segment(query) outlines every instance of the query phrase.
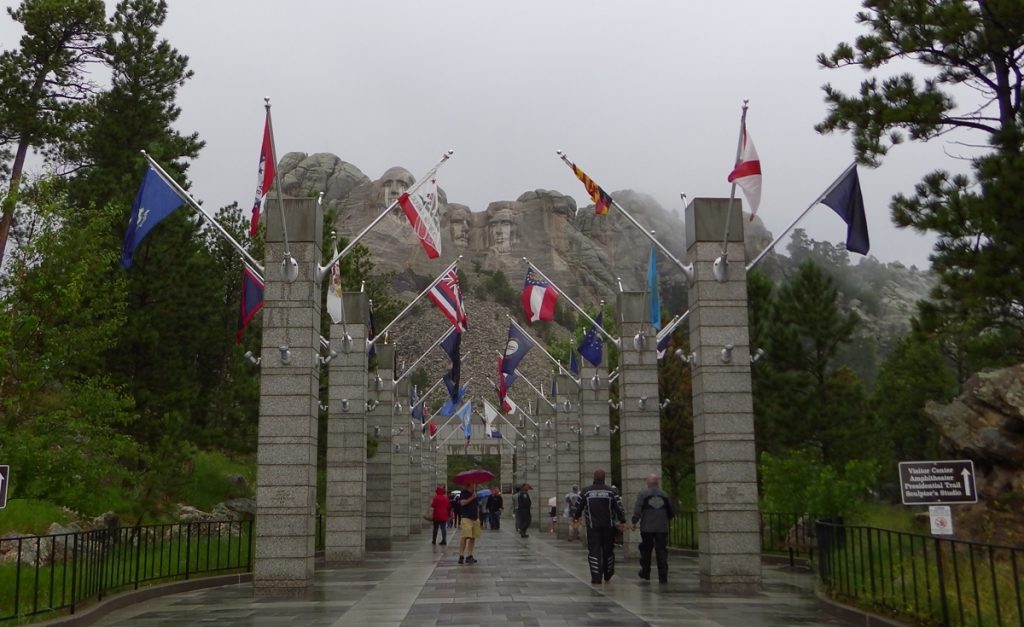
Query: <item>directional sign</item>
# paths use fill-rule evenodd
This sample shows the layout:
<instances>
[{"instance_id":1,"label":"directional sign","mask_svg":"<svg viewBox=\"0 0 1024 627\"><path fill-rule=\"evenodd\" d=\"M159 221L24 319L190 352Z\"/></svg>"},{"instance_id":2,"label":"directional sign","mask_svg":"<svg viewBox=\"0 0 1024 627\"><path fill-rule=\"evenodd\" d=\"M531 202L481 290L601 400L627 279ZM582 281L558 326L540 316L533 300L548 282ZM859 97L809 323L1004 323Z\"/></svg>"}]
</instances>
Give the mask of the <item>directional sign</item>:
<instances>
[{"instance_id":1,"label":"directional sign","mask_svg":"<svg viewBox=\"0 0 1024 627\"><path fill-rule=\"evenodd\" d=\"M945 460L935 461L900 462L899 467L901 495L903 504L910 505L944 504L957 503L973 503L977 501L977 494L975 486L973 461L969 460Z\"/></svg>"},{"instance_id":2,"label":"directional sign","mask_svg":"<svg viewBox=\"0 0 1024 627\"><path fill-rule=\"evenodd\" d=\"M8 465L0 465L0 509L6 508L10 470Z\"/></svg>"}]
</instances>

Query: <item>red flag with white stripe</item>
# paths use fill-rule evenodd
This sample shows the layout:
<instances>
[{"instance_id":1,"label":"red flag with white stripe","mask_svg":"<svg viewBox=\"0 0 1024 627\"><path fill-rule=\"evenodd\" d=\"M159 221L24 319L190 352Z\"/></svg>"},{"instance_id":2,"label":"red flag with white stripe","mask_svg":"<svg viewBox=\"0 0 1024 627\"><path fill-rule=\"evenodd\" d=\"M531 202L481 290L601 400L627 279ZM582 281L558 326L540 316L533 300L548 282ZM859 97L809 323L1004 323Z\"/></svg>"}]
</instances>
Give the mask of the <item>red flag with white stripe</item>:
<instances>
[{"instance_id":1,"label":"red flag with white stripe","mask_svg":"<svg viewBox=\"0 0 1024 627\"><path fill-rule=\"evenodd\" d=\"M557 299L557 293L547 280L530 266L527 272L521 297L525 320L531 323L535 321L551 321L554 317Z\"/></svg>"},{"instance_id":2,"label":"red flag with white stripe","mask_svg":"<svg viewBox=\"0 0 1024 627\"><path fill-rule=\"evenodd\" d=\"M411 195L407 191L399 196L399 203L416 234L429 259L437 258L441 254L440 215L436 179L432 179L429 184L429 188L425 190L421 188Z\"/></svg>"},{"instance_id":3,"label":"red flag with white stripe","mask_svg":"<svg viewBox=\"0 0 1024 627\"><path fill-rule=\"evenodd\" d=\"M269 112L268 110L266 119L259 161L257 186L250 226L250 236L254 237L258 231L260 219L260 211L263 201L271 186L275 176L275 166L272 151L272 144Z\"/></svg>"},{"instance_id":4,"label":"red flag with white stripe","mask_svg":"<svg viewBox=\"0 0 1024 627\"><path fill-rule=\"evenodd\" d=\"M465 309L456 271L452 269L435 282L427 293L428 297L436 304L446 318L450 320L457 331L464 332L468 325L468 321Z\"/></svg>"},{"instance_id":5,"label":"red flag with white stripe","mask_svg":"<svg viewBox=\"0 0 1024 627\"><path fill-rule=\"evenodd\" d=\"M762 178L760 161L755 147L748 133L744 122L741 128L741 143L740 154L735 166L728 176L728 182L734 183L741 188L748 201L752 220L759 206L761 194Z\"/></svg>"}]
</instances>

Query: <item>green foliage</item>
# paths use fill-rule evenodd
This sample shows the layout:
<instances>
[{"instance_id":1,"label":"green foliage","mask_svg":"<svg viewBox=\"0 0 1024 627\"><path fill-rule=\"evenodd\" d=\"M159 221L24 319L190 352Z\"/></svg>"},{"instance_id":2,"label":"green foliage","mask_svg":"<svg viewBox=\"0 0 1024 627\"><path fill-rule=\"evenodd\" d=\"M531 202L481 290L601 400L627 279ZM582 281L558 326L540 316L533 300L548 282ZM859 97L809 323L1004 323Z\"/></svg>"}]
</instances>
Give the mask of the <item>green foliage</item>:
<instances>
[{"instance_id":1,"label":"green foliage","mask_svg":"<svg viewBox=\"0 0 1024 627\"><path fill-rule=\"evenodd\" d=\"M925 176L911 195L897 194L890 205L894 222L901 227L934 234L937 238L931 261L941 280L930 303L922 304L918 316L919 330L938 339L943 353L956 363L960 381L981 368L1024 360L1024 311L1019 298L1024 289L1024 230L1024 179L1019 174L1024 166L1024 111L1020 97L1024 76L1024 5L1017 0L918 2L910 0L865 0L857 19L869 30L852 44L840 43L831 55L819 55L819 63L828 68L859 66L870 74L855 95L845 94L828 84L824 88L829 114L816 128L820 132L848 131L860 161L877 166L891 147L905 140L927 141L954 130L963 130L981 138L969 143L991 146L991 152L970 161L974 176L937 170ZM930 74L923 84L909 73L880 77L881 71L889 62L914 61ZM978 108L961 108L955 99L962 93L983 104Z\"/></svg>"},{"instance_id":2,"label":"green foliage","mask_svg":"<svg viewBox=\"0 0 1024 627\"><path fill-rule=\"evenodd\" d=\"M191 463L185 468L184 479L176 495L180 501L208 512L217 504L229 498L248 497L253 496L256 476L256 468L255 459L251 457L235 458L218 451L198 451L191 459ZM244 486L229 479L233 475L245 480Z\"/></svg>"},{"instance_id":3,"label":"green foliage","mask_svg":"<svg viewBox=\"0 0 1024 627\"><path fill-rule=\"evenodd\" d=\"M842 468L841 472L825 462L819 450L806 448L793 450L777 456L767 452L761 454L760 472L762 484L763 509L767 511L784 512L802 512L846 516L858 511L867 497L869 488L874 485L881 468L876 462L868 460L850 460Z\"/></svg>"},{"instance_id":4,"label":"green foliage","mask_svg":"<svg viewBox=\"0 0 1024 627\"><path fill-rule=\"evenodd\" d=\"M46 532L51 523L64 523L69 521L69 516L62 508L47 501L25 498L8 499L7 507L0 511L0 536L8 533L29 534L38 535Z\"/></svg>"},{"instance_id":5,"label":"green foliage","mask_svg":"<svg viewBox=\"0 0 1024 627\"><path fill-rule=\"evenodd\" d=\"M494 271L482 271L484 278L474 292L477 297L499 303L508 307L514 312L521 312L520 292L512 288L505 274L500 270Z\"/></svg>"}]
</instances>

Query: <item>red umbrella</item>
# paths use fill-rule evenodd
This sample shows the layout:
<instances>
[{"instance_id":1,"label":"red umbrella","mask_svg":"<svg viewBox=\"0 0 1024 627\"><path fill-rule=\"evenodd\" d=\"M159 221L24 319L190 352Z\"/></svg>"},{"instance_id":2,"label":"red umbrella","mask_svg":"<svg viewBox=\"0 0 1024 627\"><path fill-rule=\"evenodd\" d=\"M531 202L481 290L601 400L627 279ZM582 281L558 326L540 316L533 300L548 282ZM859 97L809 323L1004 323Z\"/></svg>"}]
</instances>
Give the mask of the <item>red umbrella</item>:
<instances>
[{"instance_id":1,"label":"red umbrella","mask_svg":"<svg viewBox=\"0 0 1024 627\"><path fill-rule=\"evenodd\" d=\"M490 471L483 469L471 469L456 474L453 478L455 482L463 485L482 484L492 481L495 477Z\"/></svg>"}]
</instances>

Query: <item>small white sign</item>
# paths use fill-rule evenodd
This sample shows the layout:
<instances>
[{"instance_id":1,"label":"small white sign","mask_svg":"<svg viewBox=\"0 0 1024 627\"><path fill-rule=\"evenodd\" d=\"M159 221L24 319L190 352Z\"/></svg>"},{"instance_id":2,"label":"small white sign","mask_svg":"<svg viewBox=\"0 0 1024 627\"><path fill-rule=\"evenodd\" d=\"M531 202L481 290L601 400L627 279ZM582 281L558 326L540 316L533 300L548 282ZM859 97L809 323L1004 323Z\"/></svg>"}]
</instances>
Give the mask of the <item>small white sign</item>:
<instances>
[{"instance_id":1,"label":"small white sign","mask_svg":"<svg viewBox=\"0 0 1024 627\"><path fill-rule=\"evenodd\" d=\"M953 522L950 506L929 506L929 510L931 533L934 535L953 535Z\"/></svg>"}]
</instances>

